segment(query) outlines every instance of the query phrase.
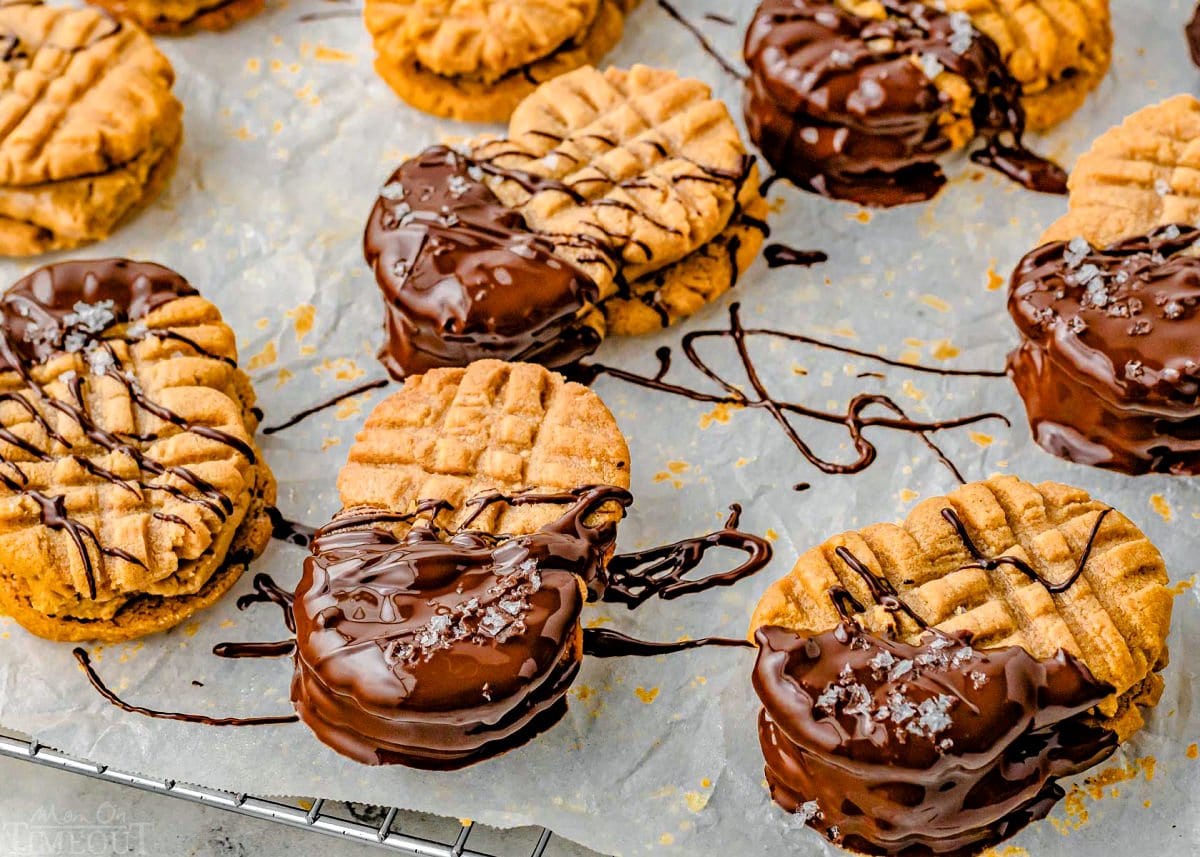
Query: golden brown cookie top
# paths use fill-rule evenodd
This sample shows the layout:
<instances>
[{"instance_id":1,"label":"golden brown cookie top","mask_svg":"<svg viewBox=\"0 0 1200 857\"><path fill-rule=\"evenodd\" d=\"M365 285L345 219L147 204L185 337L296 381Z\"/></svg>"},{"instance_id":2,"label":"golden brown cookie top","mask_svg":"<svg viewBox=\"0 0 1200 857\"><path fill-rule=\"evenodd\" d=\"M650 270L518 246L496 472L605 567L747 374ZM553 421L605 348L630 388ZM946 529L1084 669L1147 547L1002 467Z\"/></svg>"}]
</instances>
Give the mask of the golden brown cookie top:
<instances>
[{"instance_id":1,"label":"golden brown cookie top","mask_svg":"<svg viewBox=\"0 0 1200 857\"><path fill-rule=\"evenodd\" d=\"M149 146L156 127L177 107L170 89L175 75L169 62L139 27L90 8L80 9L29 3L13 3L0 6L0 29L7 47L0 68L0 184L25 185L105 172L138 156Z\"/></svg>"},{"instance_id":2,"label":"golden brown cookie top","mask_svg":"<svg viewBox=\"0 0 1200 857\"><path fill-rule=\"evenodd\" d=\"M1163 224L1194 224L1200 220L1200 182L1196 177L1200 162L1200 101L1190 95L1182 94L1132 113L1119 125L1101 134L1078 160L1069 179L1069 212L1046 231L1040 243L1081 237L1101 248L1127 237L1144 234Z\"/></svg>"},{"instance_id":3,"label":"golden brown cookie top","mask_svg":"<svg viewBox=\"0 0 1200 857\"><path fill-rule=\"evenodd\" d=\"M344 508L374 507L407 513L423 500L446 500L456 509L438 519L443 525L455 530L471 512L464 502L485 493L561 492L592 485L630 486L628 447L610 411L592 391L540 366L483 359L463 368L437 369L408 379L401 390L381 402L367 420L337 481ZM497 503L473 519L471 528L512 535L529 534L561 517L561 504L510 506Z\"/></svg>"},{"instance_id":4,"label":"golden brown cookie top","mask_svg":"<svg viewBox=\"0 0 1200 857\"><path fill-rule=\"evenodd\" d=\"M902 640L913 644L924 632L910 617L884 609L866 577L852 567L855 561L892 586L902 602L928 625L949 633L969 631L978 649L1017 645L1044 660L1063 650L1079 658L1099 680L1112 684L1116 693L1100 707L1107 718L1117 716L1120 696L1142 685L1164 663L1172 603L1162 556L1130 520L1080 489L1048 482L1036 486L1011 476L997 476L920 503L902 524L878 524L834 537L802 555L789 575L773 584L762 597L752 617L750 633L772 624L803 633L819 633L833 628L842 620L830 592L841 588L864 610L855 617L873 634L897 633ZM993 562L999 556L1023 562L1026 572L1015 561Z\"/></svg>"},{"instance_id":5,"label":"golden brown cookie top","mask_svg":"<svg viewBox=\"0 0 1200 857\"><path fill-rule=\"evenodd\" d=\"M171 595L196 591L220 563L251 502L261 463L252 439L256 423L248 380L236 365L235 337L216 308L173 272L156 265L108 260L62 263L35 272L3 295L3 356L0 383L0 567L17 596L39 614L80 619L110 619L132 596Z\"/></svg>"},{"instance_id":6,"label":"golden brown cookie top","mask_svg":"<svg viewBox=\"0 0 1200 857\"><path fill-rule=\"evenodd\" d=\"M726 106L713 98L707 84L664 70L635 65L630 70L582 68L543 84L514 111L506 139L484 143L473 153L492 176L493 188L503 203L520 211L531 228L555 240L562 254L584 269L600 287L602 299L615 292L618 279L632 280L676 262L707 243L727 226L751 162Z\"/></svg>"},{"instance_id":7,"label":"golden brown cookie top","mask_svg":"<svg viewBox=\"0 0 1200 857\"><path fill-rule=\"evenodd\" d=\"M508 73L545 57L586 30L598 13L601 0L369 0L365 8L365 21L380 50L395 58L413 57L426 69L447 77L463 76L495 81Z\"/></svg>"},{"instance_id":8,"label":"golden brown cookie top","mask_svg":"<svg viewBox=\"0 0 1200 857\"><path fill-rule=\"evenodd\" d=\"M975 27L996 42L1011 72L1027 95L1037 94L1066 79L1103 74L1108 65L1111 40L1109 0L944 0L946 11L967 13Z\"/></svg>"}]
</instances>

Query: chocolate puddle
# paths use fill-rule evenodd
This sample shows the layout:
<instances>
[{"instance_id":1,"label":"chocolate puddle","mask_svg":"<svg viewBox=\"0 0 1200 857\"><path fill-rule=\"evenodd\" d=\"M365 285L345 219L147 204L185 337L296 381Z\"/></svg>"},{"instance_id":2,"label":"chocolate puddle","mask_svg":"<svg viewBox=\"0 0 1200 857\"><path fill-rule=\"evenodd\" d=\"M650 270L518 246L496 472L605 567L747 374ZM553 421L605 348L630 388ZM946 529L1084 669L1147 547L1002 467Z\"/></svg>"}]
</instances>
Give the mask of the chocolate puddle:
<instances>
[{"instance_id":1,"label":"chocolate puddle","mask_svg":"<svg viewBox=\"0 0 1200 857\"><path fill-rule=\"evenodd\" d=\"M873 426L917 435L959 482L966 482L959 470L928 434L996 419L1008 426L1009 420L999 413L983 413L950 420L920 422L909 419L899 404L884 394L862 393L852 398L845 413L828 412L773 397L767 389L750 354L747 340L761 336L802 344L916 372L951 377L1001 378L1005 372L946 369L905 363L879 355L798 334L764 328L746 328L741 323L739 303L730 306L730 322L728 328L692 331L683 336L680 349L693 367L713 383L721 392L708 392L665 381L671 367L671 350L662 347L656 352L660 365L657 373L649 377L599 363L578 364L567 373L572 379L589 385L604 374L646 389L707 403L765 410L801 455L822 473L842 475L862 472L876 460L878 450L862 433ZM824 458L809 446L792 420L801 418L845 426L858 457L846 463ZM749 393L719 374L698 354L697 343L711 339L731 340L747 378ZM875 407L890 415L869 416L866 412Z\"/></svg>"},{"instance_id":2,"label":"chocolate puddle","mask_svg":"<svg viewBox=\"0 0 1200 857\"><path fill-rule=\"evenodd\" d=\"M1197 4L1196 8L1185 29L1185 34L1187 38L1190 54L1194 64L1200 66L1200 4Z\"/></svg>"}]
</instances>

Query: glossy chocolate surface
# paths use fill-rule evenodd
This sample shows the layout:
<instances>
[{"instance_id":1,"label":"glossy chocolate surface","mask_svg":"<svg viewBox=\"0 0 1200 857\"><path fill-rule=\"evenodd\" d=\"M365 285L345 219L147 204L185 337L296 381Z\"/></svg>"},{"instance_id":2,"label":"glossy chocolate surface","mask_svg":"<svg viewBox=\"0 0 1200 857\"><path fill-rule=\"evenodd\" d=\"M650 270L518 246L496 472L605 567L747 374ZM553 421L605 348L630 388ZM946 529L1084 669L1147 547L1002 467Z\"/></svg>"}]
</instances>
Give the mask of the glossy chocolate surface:
<instances>
[{"instance_id":1,"label":"glossy chocolate surface","mask_svg":"<svg viewBox=\"0 0 1200 857\"><path fill-rule=\"evenodd\" d=\"M1036 441L1050 452L1071 460L1131 473L1162 472L1200 474L1200 259L1187 252L1200 237L1200 230L1185 226L1167 226L1099 250L1080 238L1043 245L1024 257L1011 277L1008 307L1022 335L1022 343L1009 357L1008 370L1024 401Z\"/></svg>"},{"instance_id":2,"label":"glossy chocolate surface","mask_svg":"<svg viewBox=\"0 0 1200 857\"><path fill-rule=\"evenodd\" d=\"M884 855L971 855L1013 834L1029 822L1044 817L1064 792L1054 780L1082 771L1109 756L1116 747L1115 733L1090 723L1085 713L1113 690L1095 679L1081 662L1065 653L1040 661L1020 647L975 651L968 636L928 632L916 646L879 638L849 620L833 630L807 637L777 626L758 629L759 653L752 680L763 705L758 728L773 800L837 844L856 852Z\"/></svg>"},{"instance_id":3,"label":"glossy chocolate surface","mask_svg":"<svg viewBox=\"0 0 1200 857\"><path fill-rule=\"evenodd\" d=\"M454 769L519 745L555 723L565 711L564 695L579 667L582 650L579 621L587 586L603 587L603 566L615 540L615 520L592 528L584 520L605 501L628 505L630 495L619 488L582 488L557 522L531 534L511 538L470 531L446 533L425 519L398 536L392 527L398 516L388 513L351 514L336 520L316 535L294 603L297 643L292 696L298 713L319 739L345 755L367 764L398 764L435 769Z\"/></svg>"},{"instance_id":4,"label":"glossy chocolate surface","mask_svg":"<svg viewBox=\"0 0 1200 857\"><path fill-rule=\"evenodd\" d=\"M943 71L959 76L970 89L969 117L986 144L971 157L1032 189L1054 193L1066 192L1066 176L1060 168L1026 150L1021 143L1025 122L1019 83L1010 74L995 43L973 28L965 13L946 14L921 3L882 0L888 18L880 20L855 15L833 0L763 0L747 34L744 54L751 73L746 88L745 115L750 134L774 168L804 189L866 205L889 206L926 200L934 196L947 181L935 159L953 147L942 128L953 115L947 98L933 82Z\"/></svg>"},{"instance_id":5,"label":"glossy chocolate surface","mask_svg":"<svg viewBox=\"0 0 1200 857\"><path fill-rule=\"evenodd\" d=\"M462 366L482 358L538 362L553 368L567 365L596 349L600 335L579 321L580 312L598 298L597 285L583 272L554 254L552 244L528 229L520 213L505 207L482 181L484 170L465 156L443 146L433 147L401 165L384 187L369 220L364 239L365 255L384 297L386 342L379 359L397 379L441 366Z\"/></svg>"}]
</instances>

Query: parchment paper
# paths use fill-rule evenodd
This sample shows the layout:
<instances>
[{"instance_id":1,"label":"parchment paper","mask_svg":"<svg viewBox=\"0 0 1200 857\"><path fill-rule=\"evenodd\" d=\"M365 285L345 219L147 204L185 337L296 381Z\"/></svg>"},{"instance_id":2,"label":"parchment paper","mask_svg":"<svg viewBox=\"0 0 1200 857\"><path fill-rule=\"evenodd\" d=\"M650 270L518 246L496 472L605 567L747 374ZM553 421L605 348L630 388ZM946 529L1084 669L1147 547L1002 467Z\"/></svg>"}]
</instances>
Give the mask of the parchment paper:
<instances>
[{"instance_id":1,"label":"parchment paper","mask_svg":"<svg viewBox=\"0 0 1200 857\"><path fill-rule=\"evenodd\" d=\"M448 775L358 766L326 749L302 726L221 729L152 720L119 712L92 692L65 645L38 640L5 619L0 648L0 724L96 762L237 791L381 802L504 826L537 823L607 854L833 854L817 835L790 822L768 802L754 727L757 704L749 682L751 652L705 649L654 659L588 660L571 695L570 715L549 733L498 760ZM477 129L434 120L402 105L373 73L371 47L350 3L280 0L261 16L225 34L162 41L178 70L177 90L187 107L186 141L178 173L164 199L109 241L75 256L128 255L175 267L221 307L234 328L270 423L383 371L372 357L381 336L379 295L360 253L360 235L378 188L403 155ZM655 347L676 344L684 331L725 326L730 301L742 301L745 321L816 335L882 354L961 368L1000 368L1016 336L1004 308L1003 279L1066 202L1023 190L960 159L947 165L953 184L932 204L872 213L775 186L774 240L830 253L826 266L769 270L760 260L727 299L661 336L606 342L597 358L630 369L653 371ZM1085 786L1011 844L1041 857L1099 852L1186 855L1200 848L1200 761L1192 761L1200 734L1196 672L1200 615L1193 589L1200 500L1197 479L1127 478L1057 461L1032 445L1019 400L1007 381L922 376L799 346L755 341L752 345L769 387L779 396L837 410L865 389L888 392L917 417L951 417L995 408L1013 419L937 436L969 479L999 471L1078 484L1122 509L1162 548L1178 589L1165 696L1145 731L1102 769L1101 785ZM768 570L735 588L640 608L589 606L585 620L651 639L742 633L757 595L805 549L836 532L903 516L918 498L946 492L955 483L914 436L874 430L879 461L857 477L825 476L806 463L762 411L723 411L604 378L596 384L631 441L636 503L621 530L621 548L632 549L701 533L719 524L730 502L744 504L744 526L774 538L778 557ZM287 713L289 661L223 661L210 654L214 642L285 638L278 610L263 604L239 614L234 596L249 590L249 574L234 593L181 628L136 643L93 649L97 669L132 703L222 715ZM1200 91L1181 32L1186 3L1113 0L1117 49L1111 75L1071 122L1033 145L1069 165L1095 135L1135 109L1180 91ZM262 442L280 483L280 507L290 519L318 525L336 511L335 477L361 419L383 395L377 391ZM661 64L704 78L740 113L740 89L653 0L643 0L611 62ZM737 60L752 0L677 0L724 55ZM304 550L275 541L254 567L289 586L298 578ZM800 431L825 456L853 457L843 431L801 422ZM727 378L744 382L728 341L706 342L709 363ZM675 375L684 383L704 383L677 353ZM0 282L8 283L33 266L3 263ZM702 18L706 11L737 17L736 27ZM883 368L885 380L854 377Z\"/></svg>"}]
</instances>

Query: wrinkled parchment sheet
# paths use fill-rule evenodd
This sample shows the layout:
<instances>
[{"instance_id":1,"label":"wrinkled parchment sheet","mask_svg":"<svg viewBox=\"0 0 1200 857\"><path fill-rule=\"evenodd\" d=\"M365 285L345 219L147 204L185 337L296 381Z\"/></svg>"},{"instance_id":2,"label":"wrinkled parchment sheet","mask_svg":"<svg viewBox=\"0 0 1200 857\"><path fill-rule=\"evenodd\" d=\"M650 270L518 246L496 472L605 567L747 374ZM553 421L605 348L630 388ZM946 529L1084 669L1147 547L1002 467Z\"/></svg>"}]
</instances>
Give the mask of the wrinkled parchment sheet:
<instances>
[{"instance_id":1,"label":"wrinkled parchment sheet","mask_svg":"<svg viewBox=\"0 0 1200 857\"><path fill-rule=\"evenodd\" d=\"M649 659L588 660L570 695L570 714L550 732L500 759L450 774L359 766L323 747L303 725L224 729L153 720L120 712L95 695L65 645L36 639L4 619L0 644L0 724L96 762L231 790L384 803L504 826L538 824L607 854L812 855L838 852L771 806L762 778L748 650L708 649ZM378 188L404 155L478 129L429 118L401 104L371 70L372 49L351 2L274 0L265 14L225 34L165 40L186 109L186 141L177 175L163 199L113 239L74 256L125 255L175 267L225 311L270 424L337 392L384 374L373 357L381 337L379 295L360 252L361 232ZM730 302L742 301L745 321L814 335L895 358L957 368L999 369L1017 334L1004 309L1006 275L1066 202L1025 191L960 159L947 164L953 182L933 203L873 213L776 186L773 240L831 255L823 266L771 270L760 260L728 298L662 335L605 343L598 360L651 373L657 346L676 346L683 332L727 325ZM1200 718L1196 680L1200 614L1191 581L1199 569L1200 493L1197 479L1128 478L1054 460L1031 443L1019 399L1007 380L925 376L790 343L751 342L766 383L777 396L839 411L859 391L886 391L916 418L943 418L996 409L1013 419L943 433L937 438L970 479L999 471L1078 484L1130 515L1163 550L1178 593L1165 696L1145 731L1039 823L996 851L1001 855L1190 854L1200 847ZM589 606L584 621L654 640L717 634L741 636L758 594L807 548L836 532L903 516L919 498L947 492L955 483L914 436L875 429L879 460L857 476L825 476L804 461L765 412L719 409L602 378L596 385L631 442L635 504L621 529L620 546L628 550L702 533L719 525L731 502L745 506L744 526L772 538L778 557L765 572L735 587L641 607ZM91 651L103 678L134 704L219 715L286 714L291 664L286 660L227 661L210 654L216 641L281 639L287 635L277 608L264 604L239 613L233 602L251 587L249 574L225 600L170 633ZM1137 108L1180 91L1200 92L1181 31L1189 11L1184 0L1113 0L1117 49L1110 77L1072 121L1032 145L1069 165L1094 136ZM384 394L377 390L261 442L280 483L280 508L290 519L318 525L337 510L335 478L358 426ZM643 0L611 62L671 66L710 82L740 116L740 89L653 0ZM677 0L723 55L737 60L752 0ZM276 541L253 567L290 586L298 579L304 550ZM826 457L853 458L844 431L799 421L800 432ZM746 381L728 340L701 344L709 365L736 384ZM673 378L709 389L677 352ZM0 281L9 284L33 264L0 264ZM703 17L707 11L737 18L736 27ZM878 369L885 379L854 377Z\"/></svg>"}]
</instances>

